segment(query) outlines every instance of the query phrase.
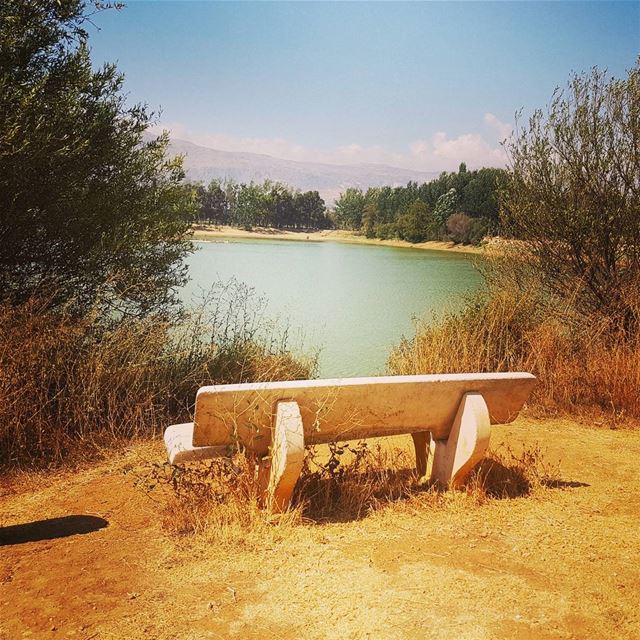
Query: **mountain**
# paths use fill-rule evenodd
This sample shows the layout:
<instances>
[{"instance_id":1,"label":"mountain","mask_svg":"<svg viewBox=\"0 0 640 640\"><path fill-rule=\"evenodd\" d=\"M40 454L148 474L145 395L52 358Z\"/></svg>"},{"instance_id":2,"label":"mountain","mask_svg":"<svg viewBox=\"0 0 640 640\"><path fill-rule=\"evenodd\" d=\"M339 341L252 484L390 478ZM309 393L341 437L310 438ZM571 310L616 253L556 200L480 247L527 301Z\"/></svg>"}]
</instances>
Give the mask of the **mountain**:
<instances>
[{"instance_id":1,"label":"mountain","mask_svg":"<svg viewBox=\"0 0 640 640\"><path fill-rule=\"evenodd\" d=\"M332 204L341 192L350 187L366 188L380 186L404 186L410 181L425 182L436 178L440 173L414 171L376 164L361 164L341 165L287 160L257 153L223 151L197 145L181 139L172 139L169 148L171 155L185 154L184 166L189 180L206 183L215 178L232 179L238 182L262 182L266 179L283 183L303 191L317 190L328 205Z\"/></svg>"}]
</instances>

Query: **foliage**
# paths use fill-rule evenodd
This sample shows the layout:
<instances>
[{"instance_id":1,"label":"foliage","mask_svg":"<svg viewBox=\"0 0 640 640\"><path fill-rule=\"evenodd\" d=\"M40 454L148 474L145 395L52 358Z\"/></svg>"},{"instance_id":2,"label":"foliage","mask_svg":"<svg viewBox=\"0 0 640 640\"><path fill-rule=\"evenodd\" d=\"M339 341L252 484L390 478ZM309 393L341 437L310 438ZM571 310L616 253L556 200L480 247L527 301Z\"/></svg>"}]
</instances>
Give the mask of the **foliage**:
<instances>
[{"instance_id":1,"label":"foliage","mask_svg":"<svg viewBox=\"0 0 640 640\"><path fill-rule=\"evenodd\" d=\"M360 189L352 188L348 188L335 203L334 214L336 226L339 228L354 230L359 230L361 226L363 213L365 202L365 197Z\"/></svg>"},{"instance_id":2,"label":"foliage","mask_svg":"<svg viewBox=\"0 0 640 640\"><path fill-rule=\"evenodd\" d=\"M508 146L511 160L506 182L501 193L502 215L511 233L524 241L522 249L529 252L531 261L540 272L545 286L562 299L575 301L576 308L585 314L602 313L620 322L628 330L637 330L639 318L635 304L640 290L640 60L624 79L608 79L605 72L594 68L589 74L573 75L565 89L556 90L547 112L536 110L525 128L519 130Z\"/></svg>"},{"instance_id":3,"label":"foliage","mask_svg":"<svg viewBox=\"0 0 640 640\"><path fill-rule=\"evenodd\" d=\"M439 232L439 226L434 214L430 211L426 204L419 200L417 200L408 207L407 211L399 216L397 223L397 231L400 238L409 242L416 243L436 239Z\"/></svg>"},{"instance_id":4,"label":"foliage","mask_svg":"<svg viewBox=\"0 0 640 640\"><path fill-rule=\"evenodd\" d=\"M433 212L434 216L440 225L444 225L448 219L455 211L458 200L458 195L455 188L451 188L444 194L439 197L437 201Z\"/></svg>"},{"instance_id":5,"label":"foliage","mask_svg":"<svg viewBox=\"0 0 640 640\"><path fill-rule=\"evenodd\" d=\"M536 445L517 452L503 446L489 452L472 473L461 491L443 491L434 486L426 488L416 483L413 455L406 449L379 442L360 441L356 443L331 443L307 448L301 473L295 489L290 510L282 514L272 515L262 508L262 487L252 459L245 454L182 466L152 463L134 470L137 486L160 500L164 529L175 535L200 535L217 547L264 552L265 545L290 544L289 536L296 527L310 521L321 523L359 520L373 513L388 510L397 517L398 511L453 511L463 508L476 507L495 500L523 497L538 493L558 482L559 472L556 466L548 463Z\"/></svg>"},{"instance_id":6,"label":"foliage","mask_svg":"<svg viewBox=\"0 0 640 640\"><path fill-rule=\"evenodd\" d=\"M267 180L263 183L238 184L232 181L212 180L208 186L196 185L195 190L199 211L196 218L201 222L238 226L250 229L255 226L294 229L322 229L330 227L331 223L327 215L324 202L317 191L295 192L285 185Z\"/></svg>"},{"instance_id":7,"label":"foliage","mask_svg":"<svg viewBox=\"0 0 640 640\"><path fill-rule=\"evenodd\" d=\"M411 181L404 187L375 187L363 192L356 188L347 189L335 203L335 223L337 227L363 232L366 236L384 239L398 237L402 239L415 238L412 242L446 238L446 221L454 213L462 213L474 220L464 242L478 244L487 232L498 232L499 226L497 195L498 180L504 172L500 169L485 168L470 172L462 162L458 173L443 173L435 180L420 185ZM410 208L417 203L421 204L419 208Z\"/></svg>"},{"instance_id":8,"label":"foliage","mask_svg":"<svg viewBox=\"0 0 640 640\"><path fill-rule=\"evenodd\" d=\"M454 213L446 220L446 227L449 239L456 243L478 245L486 235L489 229L489 224L487 220L483 218L472 218L463 213Z\"/></svg>"},{"instance_id":9,"label":"foliage","mask_svg":"<svg viewBox=\"0 0 640 640\"><path fill-rule=\"evenodd\" d=\"M473 221L470 217L462 213L455 213L450 215L446 221L446 228L450 238L456 243L462 243L467 236L471 227Z\"/></svg>"},{"instance_id":10,"label":"foliage","mask_svg":"<svg viewBox=\"0 0 640 640\"><path fill-rule=\"evenodd\" d=\"M86 7L82 0L7 0L0 5L0 298L20 304L37 292L55 306L72 301L75 312L83 313L98 301L110 311L139 316L167 309L174 301L173 289L186 279L182 260L191 247L187 238L192 212L191 190L180 184L183 174L180 159L166 160L167 137L146 140L143 136L152 116L143 105L127 106L122 77L111 63L92 70L88 46Z\"/></svg>"}]
</instances>

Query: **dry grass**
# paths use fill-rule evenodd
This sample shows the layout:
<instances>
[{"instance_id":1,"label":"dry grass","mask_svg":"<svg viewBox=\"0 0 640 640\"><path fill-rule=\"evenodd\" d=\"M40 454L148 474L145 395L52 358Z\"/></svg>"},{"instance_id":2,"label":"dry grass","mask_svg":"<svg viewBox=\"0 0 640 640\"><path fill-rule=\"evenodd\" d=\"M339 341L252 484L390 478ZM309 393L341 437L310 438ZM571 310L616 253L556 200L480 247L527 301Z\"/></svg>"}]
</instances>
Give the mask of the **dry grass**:
<instances>
[{"instance_id":1,"label":"dry grass","mask_svg":"<svg viewBox=\"0 0 640 640\"><path fill-rule=\"evenodd\" d=\"M259 308L254 307L250 292L235 284L214 293L219 306L204 305L194 312L166 319L123 320L107 327L95 317L75 318L63 313L45 312L42 304L34 300L20 307L0 306L0 469L58 464L81 452L93 455L102 448L135 438L156 436L170 423L188 420L197 387L204 384L265 380L309 378L313 373L314 360L294 357L288 348L286 332L279 332L263 322Z\"/></svg>"},{"instance_id":2,"label":"dry grass","mask_svg":"<svg viewBox=\"0 0 640 640\"><path fill-rule=\"evenodd\" d=\"M187 465L151 464L136 473L136 484L157 502L162 512L162 526L168 533L175 535L196 535L222 548L238 548L246 550L257 550L270 541L280 537L280 532L301 521L301 513L298 508L273 518L262 507L255 466L241 453L231 458L222 458Z\"/></svg>"},{"instance_id":3,"label":"dry grass","mask_svg":"<svg viewBox=\"0 0 640 640\"><path fill-rule=\"evenodd\" d=\"M38 484L0 497L3 526L23 525L68 515L95 514L108 520L108 526L92 533L5 546L0 553L1 637L74 638L197 640L204 638L280 639L403 638L517 638L521 640L566 640L570 638L615 638L635 640L640 629L637 601L640 584L640 547L633 532L640 506L638 494L640 431L597 429L570 420L519 418L514 424L496 426L492 431L493 446L516 468L524 450L534 452L539 442L546 461L560 465L561 475L552 482L533 482L530 494L512 499L474 498L475 488L445 493L414 489L408 498L382 504L364 517L347 521L317 521L305 516L293 527L276 520L263 525L264 541L251 533L226 545L214 544L206 527L197 535L168 535L162 526L168 512L155 488L148 496L133 486L131 470L164 459L161 441L134 443L120 455L78 471L63 469L40 475ZM411 438L386 438L379 442L411 449ZM323 465L329 460L329 450L318 450ZM502 448L509 442L514 454Z\"/></svg>"},{"instance_id":4,"label":"dry grass","mask_svg":"<svg viewBox=\"0 0 640 640\"><path fill-rule=\"evenodd\" d=\"M531 397L530 405L540 414L605 415L609 424L614 427L628 419L640 419L640 331L630 335L609 317L585 317L574 309L571 302L562 302L543 292L533 273L523 280L509 277L508 269L511 261L493 267L487 279L487 287L460 312L446 314L437 321L418 325L415 337L401 342L390 355L389 366L391 373L400 375L453 372L530 371L540 380ZM636 315L640 319L640 303Z\"/></svg>"},{"instance_id":5,"label":"dry grass","mask_svg":"<svg viewBox=\"0 0 640 640\"><path fill-rule=\"evenodd\" d=\"M465 509L496 500L526 496L557 481L558 469L546 463L539 447L531 446L518 453L502 446L477 466L462 490L443 491L434 486L426 487L417 485L413 456L407 449L375 441L371 444L362 441L358 443L337 443L307 449L304 466L293 496L291 508L285 514L271 515L261 508L260 492L255 466L241 453L230 459L221 459L187 465L151 464L136 472L136 484L159 502L164 530L176 536L192 535L223 548L258 551L268 544L283 541L299 525L357 521L375 513L390 509L428 510Z\"/></svg>"}]
</instances>

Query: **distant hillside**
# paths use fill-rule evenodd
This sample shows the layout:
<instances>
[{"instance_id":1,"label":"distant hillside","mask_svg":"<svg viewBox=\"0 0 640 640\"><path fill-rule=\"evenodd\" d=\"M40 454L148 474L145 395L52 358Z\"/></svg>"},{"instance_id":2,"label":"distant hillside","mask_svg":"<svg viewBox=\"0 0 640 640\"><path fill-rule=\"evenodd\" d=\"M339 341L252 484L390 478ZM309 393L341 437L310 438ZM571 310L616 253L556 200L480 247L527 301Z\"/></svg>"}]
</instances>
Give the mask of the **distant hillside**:
<instances>
[{"instance_id":1,"label":"distant hillside","mask_svg":"<svg viewBox=\"0 0 640 640\"><path fill-rule=\"evenodd\" d=\"M438 176L438 172L421 172L374 164L339 165L286 160L255 153L221 151L197 145L184 140L172 139L170 149L172 154L185 154L185 167L189 180L207 182L215 178L229 178L239 182L261 182L267 179L282 182L301 190L317 190L328 205L332 204L339 194L349 187L358 187L364 189L377 186L405 186L409 181L426 182Z\"/></svg>"}]
</instances>

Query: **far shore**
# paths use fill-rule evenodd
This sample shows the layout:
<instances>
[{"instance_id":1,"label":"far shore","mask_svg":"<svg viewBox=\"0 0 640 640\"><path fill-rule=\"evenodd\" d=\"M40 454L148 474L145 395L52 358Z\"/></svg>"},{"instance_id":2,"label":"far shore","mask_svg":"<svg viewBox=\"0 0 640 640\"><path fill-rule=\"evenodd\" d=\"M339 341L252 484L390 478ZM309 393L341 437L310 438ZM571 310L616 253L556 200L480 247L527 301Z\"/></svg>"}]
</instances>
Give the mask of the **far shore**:
<instances>
[{"instance_id":1,"label":"far shore","mask_svg":"<svg viewBox=\"0 0 640 640\"><path fill-rule=\"evenodd\" d=\"M258 239L281 240L311 242L339 242L427 250L446 251L459 253L478 254L483 253L483 247L456 244L452 242L438 241L429 241L415 244L397 239L384 240L366 237L343 230L323 230L307 232L267 228L258 228L251 231L228 226L200 225L193 225L193 239L203 241L215 241L219 239Z\"/></svg>"}]
</instances>

